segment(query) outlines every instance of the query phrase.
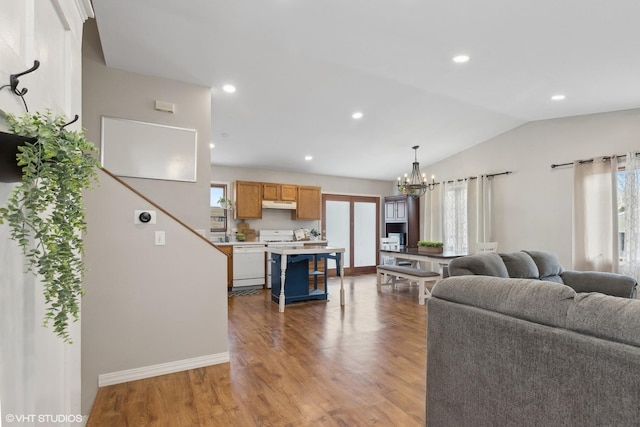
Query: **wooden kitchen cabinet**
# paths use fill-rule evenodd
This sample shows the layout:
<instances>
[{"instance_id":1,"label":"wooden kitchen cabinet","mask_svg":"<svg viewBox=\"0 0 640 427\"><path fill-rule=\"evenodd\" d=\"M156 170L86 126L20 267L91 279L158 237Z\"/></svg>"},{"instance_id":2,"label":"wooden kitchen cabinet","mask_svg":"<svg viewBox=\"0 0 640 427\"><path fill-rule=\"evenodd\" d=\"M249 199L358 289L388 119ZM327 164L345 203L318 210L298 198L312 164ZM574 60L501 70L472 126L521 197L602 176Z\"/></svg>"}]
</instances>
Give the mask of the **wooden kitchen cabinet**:
<instances>
[{"instance_id":1,"label":"wooden kitchen cabinet","mask_svg":"<svg viewBox=\"0 0 640 427\"><path fill-rule=\"evenodd\" d=\"M285 184L283 184L279 187L281 187L281 197L280 195L282 201L296 201L297 199L297 186L293 185Z\"/></svg>"},{"instance_id":2,"label":"wooden kitchen cabinet","mask_svg":"<svg viewBox=\"0 0 640 427\"><path fill-rule=\"evenodd\" d=\"M235 203L234 218L239 219L262 219L262 205L263 195L262 197L263 185L259 182L235 181L234 185L235 199Z\"/></svg>"},{"instance_id":3,"label":"wooden kitchen cabinet","mask_svg":"<svg viewBox=\"0 0 640 427\"><path fill-rule=\"evenodd\" d=\"M233 286L233 245L219 245L221 246L216 246L218 249L227 255L227 285L230 290Z\"/></svg>"},{"instance_id":4,"label":"wooden kitchen cabinet","mask_svg":"<svg viewBox=\"0 0 640 427\"><path fill-rule=\"evenodd\" d=\"M407 196L392 196L385 198L385 222L407 222Z\"/></svg>"},{"instance_id":5,"label":"wooden kitchen cabinet","mask_svg":"<svg viewBox=\"0 0 640 427\"><path fill-rule=\"evenodd\" d=\"M402 195L391 196L385 197L385 236L396 234L401 234L405 245L409 247L415 248L420 237L419 230L420 207L419 202L420 199L416 199L410 196Z\"/></svg>"},{"instance_id":6,"label":"wooden kitchen cabinet","mask_svg":"<svg viewBox=\"0 0 640 427\"><path fill-rule=\"evenodd\" d=\"M298 186L286 184L268 183L262 183L262 200L279 201L296 201L297 196L296 191Z\"/></svg>"},{"instance_id":7,"label":"wooden kitchen cabinet","mask_svg":"<svg viewBox=\"0 0 640 427\"><path fill-rule=\"evenodd\" d=\"M297 186L297 209L291 213L292 219L297 220L321 220L321 187L311 186Z\"/></svg>"}]
</instances>

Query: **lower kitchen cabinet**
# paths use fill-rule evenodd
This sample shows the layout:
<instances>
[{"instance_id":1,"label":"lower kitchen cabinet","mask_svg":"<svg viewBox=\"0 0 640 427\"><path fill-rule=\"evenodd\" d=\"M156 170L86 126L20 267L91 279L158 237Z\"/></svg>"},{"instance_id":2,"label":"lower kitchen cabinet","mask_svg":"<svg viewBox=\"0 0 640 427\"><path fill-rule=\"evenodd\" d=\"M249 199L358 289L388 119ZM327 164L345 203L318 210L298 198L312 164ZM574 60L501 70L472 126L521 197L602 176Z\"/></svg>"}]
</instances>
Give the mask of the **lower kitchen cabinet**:
<instances>
[{"instance_id":1,"label":"lower kitchen cabinet","mask_svg":"<svg viewBox=\"0 0 640 427\"><path fill-rule=\"evenodd\" d=\"M286 271L285 286L285 304L301 301L314 300L326 300L328 296L327 287L326 266L326 257L331 255L325 254L307 254L293 256L289 255ZM274 261L272 268L272 287L271 291L272 295L272 301L279 303L280 299L281 281L281 255L277 254L271 254Z\"/></svg>"},{"instance_id":2,"label":"lower kitchen cabinet","mask_svg":"<svg viewBox=\"0 0 640 427\"><path fill-rule=\"evenodd\" d=\"M233 285L233 245L221 245L216 247L227 255L227 284L229 289L231 289Z\"/></svg>"}]
</instances>

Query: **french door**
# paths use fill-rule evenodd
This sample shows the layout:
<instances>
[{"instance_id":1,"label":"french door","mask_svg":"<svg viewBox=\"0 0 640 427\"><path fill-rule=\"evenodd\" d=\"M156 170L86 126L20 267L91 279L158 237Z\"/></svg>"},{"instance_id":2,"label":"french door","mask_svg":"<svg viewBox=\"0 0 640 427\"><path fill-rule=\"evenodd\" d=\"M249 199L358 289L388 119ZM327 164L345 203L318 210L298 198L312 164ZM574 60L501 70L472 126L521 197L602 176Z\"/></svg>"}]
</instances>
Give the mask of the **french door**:
<instances>
[{"instance_id":1,"label":"french door","mask_svg":"<svg viewBox=\"0 0 640 427\"><path fill-rule=\"evenodd\" d=\"M377 262L377 244L380 234L380 199L376 197L352 196L341 195L323 194L322 199L322 226L323 234L328 241L329 246L345 247L344 259L343 263L346 274L357 274L374 273ZM328 266L330 270L335 271L335 262L331 260Z\"/></svg>"}]
</instances>

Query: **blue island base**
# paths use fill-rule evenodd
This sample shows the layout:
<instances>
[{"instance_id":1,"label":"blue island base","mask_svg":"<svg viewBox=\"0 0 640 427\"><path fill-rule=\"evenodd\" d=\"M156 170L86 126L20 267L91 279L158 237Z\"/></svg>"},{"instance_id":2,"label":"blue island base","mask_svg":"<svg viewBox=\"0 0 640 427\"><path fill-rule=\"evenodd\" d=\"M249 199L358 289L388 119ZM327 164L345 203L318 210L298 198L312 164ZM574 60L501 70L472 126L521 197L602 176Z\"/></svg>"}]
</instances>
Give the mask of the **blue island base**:
<instances>
[{"instance_id":1,"label":"blue island base","mask_svg":"<svg viewBox=\"0 0 640 427\"><path fill-rule=\"evenodd\" d=\"M317 265L317 255L288 256L285 283L285 304L303 301L316 300L327 300L328 298L326 279L326 271L321 272L313 271L310 275L309 268L310 263ZM273 302L280 303L281 277L281 255L277 254L272 254L272 270L271 279L272 283L271 292L271 298ZM309 276L316 276L314 279L315 287L310 284ZM319 282L317 275L322 278Z\"/></svg>"}]
</instances>

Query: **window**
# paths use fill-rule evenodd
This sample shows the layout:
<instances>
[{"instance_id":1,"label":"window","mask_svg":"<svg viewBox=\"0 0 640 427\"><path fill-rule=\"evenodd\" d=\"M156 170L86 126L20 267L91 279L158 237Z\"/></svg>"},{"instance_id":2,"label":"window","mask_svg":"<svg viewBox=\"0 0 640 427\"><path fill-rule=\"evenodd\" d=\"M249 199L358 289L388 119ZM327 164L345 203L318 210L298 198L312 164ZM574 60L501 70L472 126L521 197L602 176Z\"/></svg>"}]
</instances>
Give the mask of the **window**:
<instances>
[{"instance_id":1,"label":"window","mask_svg":"<svg viewBox=\"0 0 640 427\"><path fill-rule=\"evenodd\" d=\"M213 232L226 232L227 228L227 219L228 211L226 208L226 204L220 204L220 199L224 199L227 198L227 186L224 184L213 184L212 182L210 190L210 230Z\"/></svg>"}]
</instances>

